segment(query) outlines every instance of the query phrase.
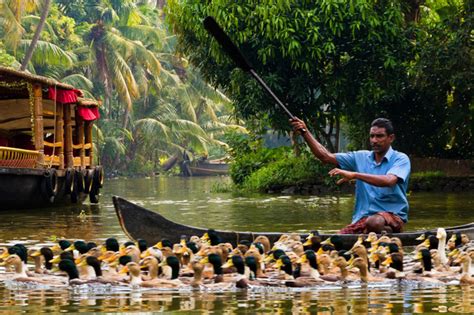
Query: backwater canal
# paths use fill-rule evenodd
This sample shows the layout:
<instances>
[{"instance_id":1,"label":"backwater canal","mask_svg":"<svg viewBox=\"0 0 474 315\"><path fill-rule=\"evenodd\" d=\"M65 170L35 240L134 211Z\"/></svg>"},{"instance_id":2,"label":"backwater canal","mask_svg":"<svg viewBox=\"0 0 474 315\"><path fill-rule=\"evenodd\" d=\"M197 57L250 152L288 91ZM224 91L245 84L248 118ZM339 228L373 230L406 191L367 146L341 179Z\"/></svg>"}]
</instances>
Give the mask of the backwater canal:
<instances>
[{"instance_id":1,"label":"backwater canal","mask_svg":"<svg viewBox=\"0 0 474 315\"><path fill-rule=\"evenodd\" d=\"M230 193L215 193L215 188L230 182L228 177L199 178L156 177L144 179L115 179L106 181L102 192L100 205L90 205L87 201L84 205L46 209L0 211L0 246L24 243L27 247L51 244L54 238L79 239L101 243L108 237L116 237L120 242L128 240L119 226L111 200L112 195L118 195L152 210L158 211L171 220L190 225L220 229L257 231L289 231L306 232L314 229L323 232L335 232L350 221L354 198L350 195L328 196L234 195ZM226 292L180 291L163 291L139 289L103 287L79 287L67 289L54 289L0 282L0 313L79 312L137 312L216 313L220 314L261 313L341 314L358 313L390 314L411 313L474 313L474 287L451 285L440 286L414 283L371 284L364 286L356 283L342 286L334 285L310 289L280 289L276 288ZM409 196L411 209L409 215L410 221L405 230L411 230L463 224L474 221L474 197L472 193L413 193Z\"/></svg>"}]
</instances>

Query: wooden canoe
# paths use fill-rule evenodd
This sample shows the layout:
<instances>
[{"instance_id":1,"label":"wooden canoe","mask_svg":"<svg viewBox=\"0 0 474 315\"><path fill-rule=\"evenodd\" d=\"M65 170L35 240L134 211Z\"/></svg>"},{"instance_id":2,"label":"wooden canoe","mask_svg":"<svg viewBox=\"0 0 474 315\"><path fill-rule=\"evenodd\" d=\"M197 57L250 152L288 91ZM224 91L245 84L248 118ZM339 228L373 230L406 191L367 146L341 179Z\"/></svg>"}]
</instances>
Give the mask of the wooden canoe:
<instances>
[{"instance_id":1,"label":"wooden canoe","mask_svg":"<svg viewBox=\"0 0 474 315\"><path fill-rule=\"evenodd\" d=\"M124 232L132 240L142 239L146 240L149 244L154 244L163 239L167 239L174 243L179 242L182 235L188 238L193 235L202 236L208 229L190 226L176 223L167 219L158 213L144 208L117 196L113 196L113 203L121 226ZM229 242L235 245L243 240L247 240L251 241L259 235L264 235L268 237L273 244L283 233L275 232L249 232L231 231L215 230L223 242ZM413 231L415 232L398 233L394 233L393 236L399 237L405 246L413 246L421 242L415 239L427 231ZM470 239L474 239L474 222L467 224L453 227L445 228L449 238L453 233L460 232L468 235ZM358 235L353 234L340 235L343 242L343 246L348 249L356 242ZM323 240L334 234L320 234ZM302 237L306 238L307 234L301 234ZM436 232L436 228L430 231Z\"/></svg>"}]
</instances>

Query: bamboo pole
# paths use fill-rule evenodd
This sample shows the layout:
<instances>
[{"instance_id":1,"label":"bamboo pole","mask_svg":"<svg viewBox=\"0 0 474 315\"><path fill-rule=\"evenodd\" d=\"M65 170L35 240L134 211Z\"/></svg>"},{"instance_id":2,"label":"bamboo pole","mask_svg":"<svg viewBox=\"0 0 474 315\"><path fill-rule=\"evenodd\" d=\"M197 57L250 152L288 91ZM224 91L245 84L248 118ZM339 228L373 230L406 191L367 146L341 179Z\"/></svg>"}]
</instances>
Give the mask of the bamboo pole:
<instances>
[{"instance_id":1,"label":"bamboo pole","mask_svg":"<svg viewBox=\"0 0 474 315\"><path fill-rule=\"evenodd\" d=\"M91 145L90 149L88 149L88 153L87 155L89 158L89 162L90 168L93 168L94 164L95 165L93 160L94 156L94 150L93 146L94 146L92 139L92 133L93 125L93 121L88 121L87 123L86 121L86 126L85 143L90 143Z\"/></svg>"},{"instance_id":2,"label":"bamboo pole","mask_svg":"<svg viewBox=\"0 0 474 315\"><path fill-rule=\"evenodd\" d=\"M34 136L34 140L33 138L35 150L39 152L37 163L40 165L44 165L44 137L43 114L42 91L41 84L33 84L33 98L34 130L33 129Z\"/></svg>"},{"instance_id":3,"label":"bamboo pole","mask_svg":"<svg viewBox=\"0 0 474 315\"><path fill-rule=\"evenodd\" d=\"M64 169L65 165L64 156L64 130L63 109L64 105L61 103L57 103L56 106L56 111L55 115L56 123L56 141L62 143L62 145L56 149L55 147L55 150L57 150L56 154L58 155L59 159L59 169Z\"/></svg>"},{"instance_id":4,"label":"bamboo pole","mask_svg":"<svg viewBox=\"0 0 474 315\"><path fill-rule=\"evenodd\" d=\"M64 137L65 135L64 144L64 148L66 160L66 167L69 168L74 167L73 153L72 144L72 129L71 108L72 104L66 104L63 106L64 116L64 125L65 123L64 130Z\"/></svg>"},{"instance_id":5,"label":"bamboo pole","mask_svg":"<svg viewBox=\"0 0 474 315\"><path fill-rule=\"evenodd\" d=\"M77 106L75 115L76 121L76 139L77 143L76 144L80 146L79 153L80 151L79 157L80 155L81 164L81 168L85 168L85 159L84 138L84 121L77 111Z\"/></svg>"}]
</instances>

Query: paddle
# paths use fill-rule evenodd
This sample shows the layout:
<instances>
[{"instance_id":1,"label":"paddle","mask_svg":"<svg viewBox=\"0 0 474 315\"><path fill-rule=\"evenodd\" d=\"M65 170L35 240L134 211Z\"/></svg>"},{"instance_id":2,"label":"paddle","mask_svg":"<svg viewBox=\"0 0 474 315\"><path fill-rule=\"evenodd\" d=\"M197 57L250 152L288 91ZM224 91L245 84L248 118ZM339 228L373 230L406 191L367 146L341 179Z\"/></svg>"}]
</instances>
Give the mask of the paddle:
<instances>
[{"instance_id":1,"label":"paddle","mask_svg":"<svg viewBox=\"0 0 474 315\"><path fill-rule=\"evenodd\" d=\"M267 85L260 76L256 73L252 67L237 47L228 36L211 16L207 16L203 22L205 29L214 37L224 50L235 63L236 65L244 71L249 72L257 81L273 98L277 103L285 112L290 118L290 119L294 119L295 117L287 108L283 103L273 92ZM303 127L300 131L301 133L307 132Z\"/></svg>"}]
</instances>

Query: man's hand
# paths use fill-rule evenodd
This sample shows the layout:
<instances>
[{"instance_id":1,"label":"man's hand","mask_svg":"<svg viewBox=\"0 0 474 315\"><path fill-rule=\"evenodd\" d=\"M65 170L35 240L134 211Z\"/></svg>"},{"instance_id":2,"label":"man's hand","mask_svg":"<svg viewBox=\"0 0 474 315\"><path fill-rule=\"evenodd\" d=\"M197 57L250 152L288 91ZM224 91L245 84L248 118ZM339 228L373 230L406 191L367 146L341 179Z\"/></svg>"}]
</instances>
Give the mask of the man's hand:
<instances>
[{"instance_id":1,"label":"man's hand","mask_svg":"<svg viewBox=\"0 0 474 315\"><path fill-rule=\"evenodd\" d=\"M293 118L289 120L291 125L292 125L294 133L301 134L301 130L307 130L306 123L305 125L304 121L303 121L296 117Z\"/></svg>"},{"instance_id":2,"label":"man's hand","mask_svg":"<svg viewBox=\"0 0 474 315\"><path fill-rule=\"evenodd\" d=\"M355 177L356 173L354 172L344 170L337 168L335 168L328 172L331 177L338 175L342 176L344 178L339 179L336 183L338 185L343 184L341 183L347 182L351 180L355 179Z\"/></svg>"}]
</instances>

